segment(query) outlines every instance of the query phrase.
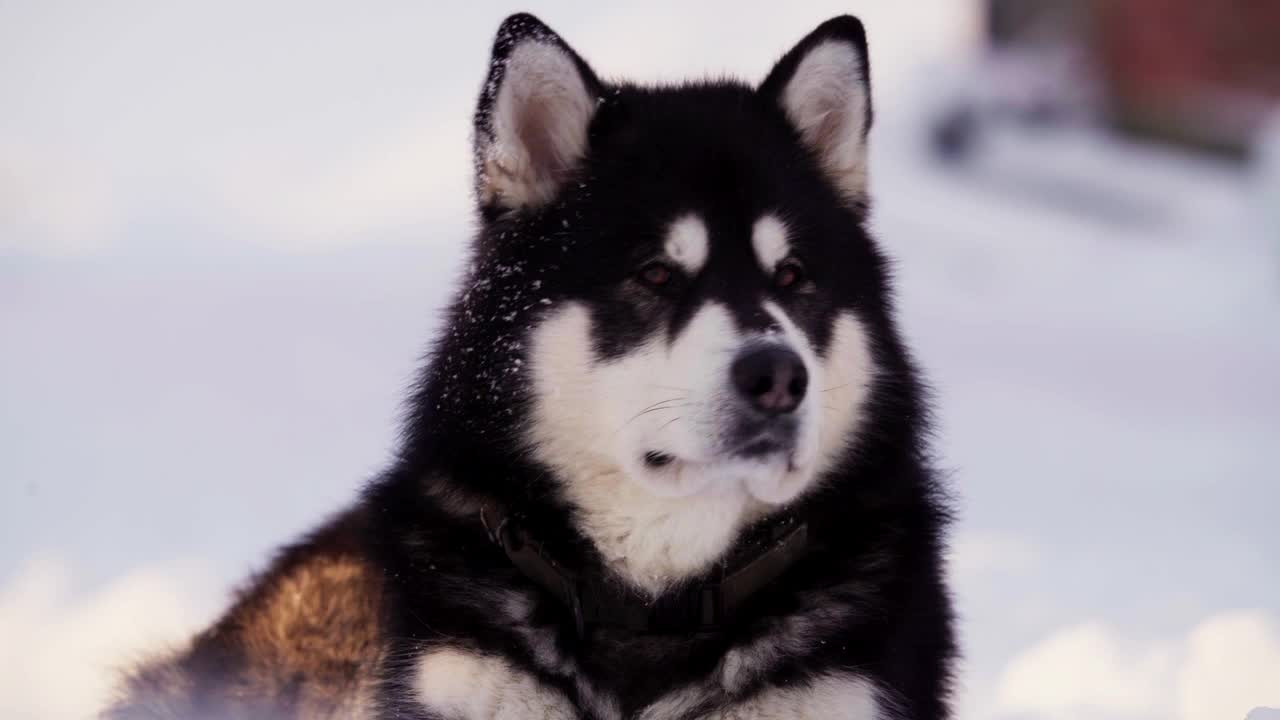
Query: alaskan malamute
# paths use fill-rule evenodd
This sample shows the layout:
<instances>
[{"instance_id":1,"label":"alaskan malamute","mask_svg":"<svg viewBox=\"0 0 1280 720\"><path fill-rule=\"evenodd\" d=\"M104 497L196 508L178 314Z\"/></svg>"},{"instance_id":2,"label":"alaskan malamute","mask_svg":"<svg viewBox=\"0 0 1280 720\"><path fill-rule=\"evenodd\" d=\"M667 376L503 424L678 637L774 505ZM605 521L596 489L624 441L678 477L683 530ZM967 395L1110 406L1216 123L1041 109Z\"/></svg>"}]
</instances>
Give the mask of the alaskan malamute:
<instances>
[{"instance_id":1,"label":"alaskan malamute","mask_svg":"<svg viewBox=\"0 0 1280 720\"><path fill-rule=\"evenodd\" d=\"M862 24L850 16L826 21L782 57L758 87L723 79L654 87L602 80L558 35L528 14L502 23L474 120L475 184L479 220L470 265L411 398L402 445L393 463L352 508L285 552L244 590L227 614L180 653L132 671L108 718L663 719L945 720L954 647L941 556L947 511L925 447L928 415L921 382L895 326L886 260L868 233L867 139L872 120L867 47Z\"/></svg>"}]
</instances>

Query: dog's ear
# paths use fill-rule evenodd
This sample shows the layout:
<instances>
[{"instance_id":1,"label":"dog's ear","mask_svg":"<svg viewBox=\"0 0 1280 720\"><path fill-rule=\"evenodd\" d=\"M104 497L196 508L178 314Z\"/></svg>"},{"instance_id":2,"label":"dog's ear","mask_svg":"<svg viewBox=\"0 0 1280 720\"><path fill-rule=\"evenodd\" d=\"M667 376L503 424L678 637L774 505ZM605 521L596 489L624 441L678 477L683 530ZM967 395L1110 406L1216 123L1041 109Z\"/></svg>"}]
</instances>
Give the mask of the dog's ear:
<instances>
[{"instance_id":1,"label":"dog's ear","mask_svg":"<svg viewBox=\"0 0 1280 720\"><path fill-rule=\"evenodd\" d=\"M482 210L514 210L537 207L550 201L585 156L588 142L588 128L602 90L600 82L590 68L561 38L531 14L516 14L504 20L495 39L488 78L481 93L475 117L474 137L477 195Z\"/></svg>"},{"instance_id":2,"label":"dog's ear","mask_svg":"<svg viewBox=\"0 0 1280 720\"><path fill-rule=\"evenodd\" d=\"M804 143L819 161L824 171L846 199L857 204L865 204L867 193L867 136L872 120L869 59L864 28L859 20L851 16L839 16L822 24L779 60L759 88L759 92L780 106Z\"/></svg>"}]
</instances>

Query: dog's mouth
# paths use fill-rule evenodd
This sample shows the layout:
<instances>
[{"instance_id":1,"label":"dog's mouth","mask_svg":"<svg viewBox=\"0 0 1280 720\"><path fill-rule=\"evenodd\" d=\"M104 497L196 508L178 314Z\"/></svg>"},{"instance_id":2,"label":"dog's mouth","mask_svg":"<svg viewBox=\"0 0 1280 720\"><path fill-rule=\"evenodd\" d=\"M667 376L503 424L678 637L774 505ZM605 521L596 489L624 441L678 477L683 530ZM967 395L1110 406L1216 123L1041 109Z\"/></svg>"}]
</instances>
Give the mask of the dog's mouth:
<instances>
[{"instance_id":1,"label":"dog's mouth","mask_svg":"<svg viewBox=\"0 0 1280 720\"><path fill-rule=\"evenodd\" d=\"M753 459L764 458L777 455L791 455L794 450L794 441L770 436L762 436L748 442L732 452L732 456Z\"/></svg>"},{"instance_id":2,"label":"dog's mouth","mask_svg":"<svg viewBox=\"0 0 1280 720\"><path fill-rule=\"evenodd\" d=\"M658 450L650 450L643 453L642 457L643 465L648 469L656 471L668 468L679 460L692 464L709 465L719 462L728 462L753 461L768 462L777 457L787 457L788 465L792 467L797 444L792 436L764 433L737 444L730 449L711 457L698 459L690 458L680 458L669 452Z\"/></svg>"},{"instance_id":3,"label":"dog's mouth","mask_svg":"<svg viewBox=\"0 0 1280 720\"><path fill-rule=\"evenodd\" d=\"M746 492L762 501L774 503L788 499L793 495L793 489L806 484L813 461L802 425L796 418L770 418L744 417L736 420L719 440L709 446L675 447L663 444L641 446L631 465L633 477L659 496L669 497Z\"/></svg>"},{"instance_id":4,"label":"dog's mouth","mask_svg":"<svg viewBox=\"0 0 1280 720\"><path fill-rule=\"evenodd\" d=\"M678 461L689 464L706 466L727 463L755 462L777 464L779 459L785 459L789 470L794 467L798 443L798 434L795 422L758 423L744 424L737 428L727 446L704 457L683 457L667 450L649 449L642 453L643 466L650 471L660 471L669 468Z\"/></svg>"},{"instance_id":5,"label":"dog's mouth","mask_svg":"<svg viewBox=\"0 0 1280 720\"><path fill-rule=\"evenodd\" d=\"M673 498L701 495L737 495L744 492L765 503L774 504L784 502L794 495L794 489L805 484L806 466L791 443L771 438L758 438L737 448L731 453L722 453L703 459L686 458L666 451L652 450L644 452L635 478L658 496Z\"/></svg>"},{"instance_id":6,"label":"dog's mouth","mask_svg":"<svg viewBox=\"0 0 1280 720\"><path fill-rule=\"evenodd\" d=\"M735 429L732 442L724 454L729 457L751 459L766 459L778 455L792 456L796 451L798 436L798 428L796 423L790 419L761 422L757 421L743 422Z\"/></svg>"},{"instance_id":7,"label":"dog's mouth","mask_svg":"<svg viewBox=\"0 0 1280 720\"><path fill-rule=\"evenodd\" d=\"M743 465L758 464L776 466L783 463L789 473L796 468L797 443L792 433L777 433L765 432L740 441L729 448L705 457L685 457L663 450L647 450L641 456L643 468L653 472L671 471L677 465L697 467L712 467L720 465Z\"/></svg>"}]
</instances>

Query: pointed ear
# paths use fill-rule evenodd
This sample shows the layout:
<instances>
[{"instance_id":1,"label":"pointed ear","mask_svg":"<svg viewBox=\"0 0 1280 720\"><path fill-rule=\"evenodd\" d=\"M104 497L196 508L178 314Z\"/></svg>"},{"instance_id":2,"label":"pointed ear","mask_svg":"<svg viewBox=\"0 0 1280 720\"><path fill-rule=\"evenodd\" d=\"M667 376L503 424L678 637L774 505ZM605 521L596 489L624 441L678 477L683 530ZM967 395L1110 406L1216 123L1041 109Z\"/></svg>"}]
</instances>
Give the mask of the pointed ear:
<instances>
[{"instance_id":1,"label":"pointed ear","mask_svg":"<svg viewBox=\"0 0 1280 720\"><path fill-rule=\"evenodd\" d=\"M477 196L482 209L511 210L541 206L551 200L587 152L589 126L602 85L584 61L557 35L531 14L517 14L506 19L500 27L494 43L489 75L480 98L475 118L474 137Z\"/></svg>"},{"instance_id":2,"label":"pointed ear","mask_svg":"<svg viewBox=\"0 0 1280 720\"><path fill-rule=\"evenodd\" d=\"M865 204L867 197L867 137L872 118L869 63L865 32L860 21L852 16L841 16L825 22L807 36L778 62L761 85L759 92L780 106L804 143L819 161L829 178L846 198L856 204Z\"/></svg>"}]
</instances>

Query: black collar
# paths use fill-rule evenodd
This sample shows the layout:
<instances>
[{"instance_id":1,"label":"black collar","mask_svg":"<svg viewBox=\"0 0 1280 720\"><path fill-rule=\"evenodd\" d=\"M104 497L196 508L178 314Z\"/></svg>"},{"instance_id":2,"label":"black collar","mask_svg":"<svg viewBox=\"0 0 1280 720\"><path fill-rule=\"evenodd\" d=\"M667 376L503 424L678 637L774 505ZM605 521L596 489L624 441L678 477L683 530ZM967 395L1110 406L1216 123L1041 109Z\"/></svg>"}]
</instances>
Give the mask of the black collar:
<instances>
[{"instance_id":1,"label":"black collar","mask_svg":"<svg viewBox=\"0 0 1280 720\"><path fill-rule=\"evenodd\" d=\"M754 595L779 577L812 550L807 524L792 516L783 516L750 534L708 580L688 585L653 601L599 575L568 567L551 556L544 545L529 534L517 517L487 506L481 509L480 520L491 540L503 549L514 567L569 608L580 636L589 628L602 627L622 628L638 632L671 633L709 632L719 629Z\"/></svg>"}]
</instances>

